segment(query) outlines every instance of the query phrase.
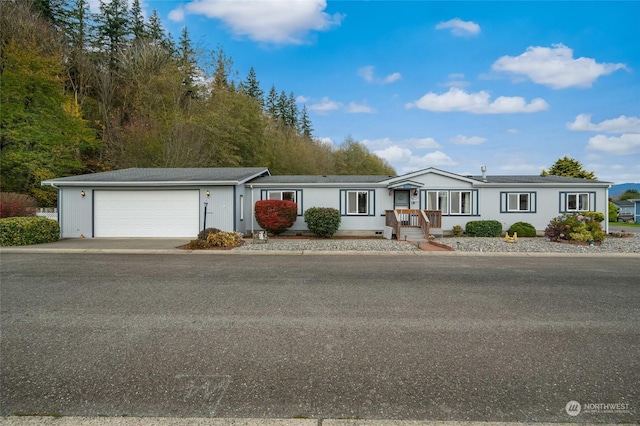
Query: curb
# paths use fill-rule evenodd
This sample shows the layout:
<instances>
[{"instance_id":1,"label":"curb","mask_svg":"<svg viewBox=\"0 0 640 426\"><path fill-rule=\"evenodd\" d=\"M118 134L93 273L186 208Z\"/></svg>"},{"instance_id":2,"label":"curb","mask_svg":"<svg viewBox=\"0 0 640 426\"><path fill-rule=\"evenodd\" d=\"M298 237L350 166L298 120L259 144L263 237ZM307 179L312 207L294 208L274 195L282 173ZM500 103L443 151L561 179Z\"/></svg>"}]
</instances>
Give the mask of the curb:
<instances>
[{"instance_id":1,"label":"curb","mask_svg":"<svg viewBox=\"0 0 640 426\"><path fill-rule=\"evenodd\" d=\"M377 420L355 419L271 419L249 418L175 418L153 417L64 417L42 416L12 416L0 418L0 425L7 426L29 426L33 425L56 426L189 426L522 426L531 425L531 423L519 422L490 422L468 421L432 421L410 420ZM538 426L575 426L575 423L534 423ZM597 423L598 426L612 426L612 424ZM579 423L583 425L596 425L596 423Z\"/></svg>"}]
</instances>

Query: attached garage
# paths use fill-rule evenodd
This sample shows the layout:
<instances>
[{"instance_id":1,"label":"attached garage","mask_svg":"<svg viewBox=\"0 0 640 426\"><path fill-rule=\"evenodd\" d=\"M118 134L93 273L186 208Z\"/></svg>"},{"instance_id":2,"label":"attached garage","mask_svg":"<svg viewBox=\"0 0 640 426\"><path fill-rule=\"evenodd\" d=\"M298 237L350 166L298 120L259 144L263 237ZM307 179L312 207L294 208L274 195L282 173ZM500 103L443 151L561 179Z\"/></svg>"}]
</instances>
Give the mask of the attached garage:
<instances>
[{"instance_id":1,"label":"attached garage","mask_svg":"<svg viewBox=\"0 0 640 426\"><path fill-rule=\"evenodd\" d=\"M195 237L199 231L199 190L136 190L122 191L96 190L93 195L94 203L94 237Z\"/></svg>"}]
</instances>

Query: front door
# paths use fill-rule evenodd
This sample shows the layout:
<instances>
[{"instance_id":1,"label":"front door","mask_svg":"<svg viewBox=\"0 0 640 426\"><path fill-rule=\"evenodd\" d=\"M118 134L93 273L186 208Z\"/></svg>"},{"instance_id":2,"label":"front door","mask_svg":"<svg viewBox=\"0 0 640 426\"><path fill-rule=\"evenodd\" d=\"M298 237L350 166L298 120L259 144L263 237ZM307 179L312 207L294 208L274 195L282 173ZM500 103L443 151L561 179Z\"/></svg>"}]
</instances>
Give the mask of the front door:
<instances>
[{"instance_id":1,"label":"front door","mask_svg":"<svg viewBox=\"0 0 640 426\"><path fill-rule=\"evenodd\" d=\"M410 190L394 190L394 209L410 209Z\"/></svg>"}]
</instances>

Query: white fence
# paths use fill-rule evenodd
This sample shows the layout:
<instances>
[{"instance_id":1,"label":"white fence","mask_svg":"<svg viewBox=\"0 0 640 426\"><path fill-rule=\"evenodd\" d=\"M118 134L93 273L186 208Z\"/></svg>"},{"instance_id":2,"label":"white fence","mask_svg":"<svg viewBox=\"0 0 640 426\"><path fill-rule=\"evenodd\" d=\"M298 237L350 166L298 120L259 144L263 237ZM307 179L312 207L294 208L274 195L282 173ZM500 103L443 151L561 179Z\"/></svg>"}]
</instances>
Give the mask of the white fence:
<instances>
[{"instance_id":1,"label":"white fence","mask_svg":"<svg viewBox=\"0 0 640 426\"><path fill-rule=\"evenodd\" d=\"M49 218L57 221L58 217L57 208L37 208L36 211L36 216Z\"/></svg>"}]
</instances>

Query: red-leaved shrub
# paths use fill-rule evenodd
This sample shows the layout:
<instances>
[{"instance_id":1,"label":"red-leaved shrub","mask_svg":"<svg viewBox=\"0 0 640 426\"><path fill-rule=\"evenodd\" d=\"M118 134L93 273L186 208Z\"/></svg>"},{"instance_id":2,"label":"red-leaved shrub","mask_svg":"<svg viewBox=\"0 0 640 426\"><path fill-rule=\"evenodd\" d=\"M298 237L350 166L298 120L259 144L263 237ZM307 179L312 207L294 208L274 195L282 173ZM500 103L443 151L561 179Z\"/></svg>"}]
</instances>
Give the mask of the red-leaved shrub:
<instances>
[{"instance_id":1,"label":"red-leaved shrub","mask_svg":"<svg viewBox=\"0 0 640 426\"><path fill-rule=\"evenodd\" d=\"M0 218L15 217L20 217L35 216L37 204L36 199L28 195L15 193L0 192Z\"/></svg>"},{"instance_id":2,"label":"red-leaved shrub","mask_svg":"<svg viewBox=\"0 0 640 426\"><path fill-rule=\"evenodd\" d=\"M278 235L285 231L293 225L297 218L297 206L295 202L284 200L262 200L255 203L255 217L259 225L264 229L273 234Z\"/></svg>"}]
</instances>

